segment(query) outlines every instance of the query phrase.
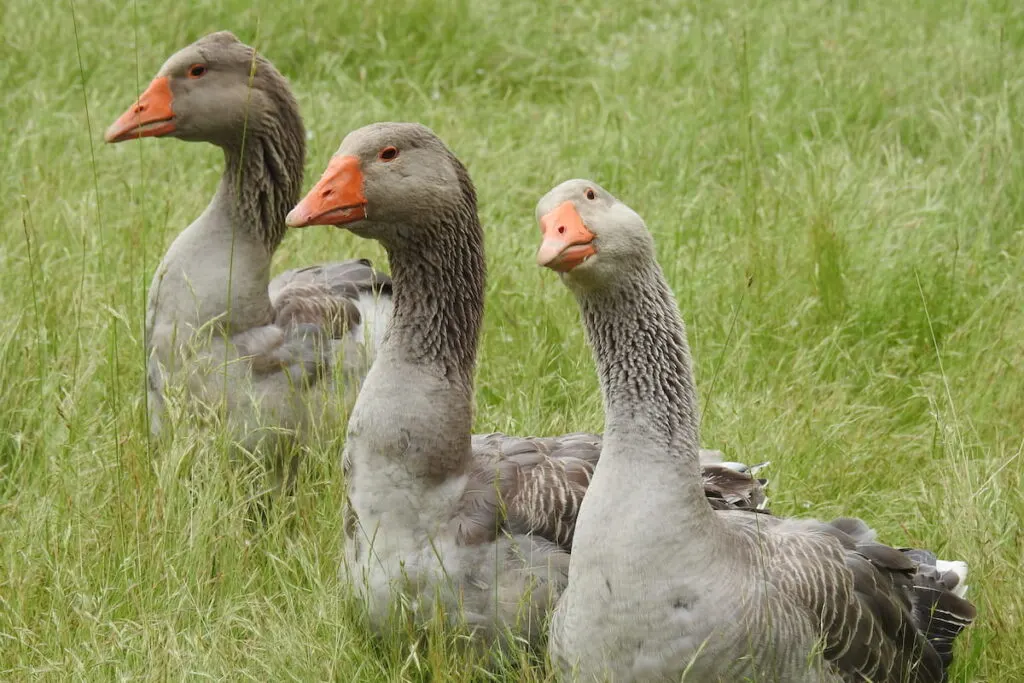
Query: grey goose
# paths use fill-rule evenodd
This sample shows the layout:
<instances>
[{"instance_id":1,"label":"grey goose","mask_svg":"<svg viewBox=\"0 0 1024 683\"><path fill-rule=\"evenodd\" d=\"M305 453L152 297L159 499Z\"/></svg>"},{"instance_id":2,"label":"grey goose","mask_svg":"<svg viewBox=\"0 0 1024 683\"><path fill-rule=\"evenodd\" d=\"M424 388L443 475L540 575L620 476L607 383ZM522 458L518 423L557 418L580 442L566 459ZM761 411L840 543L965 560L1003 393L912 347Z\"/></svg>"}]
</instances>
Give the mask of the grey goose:
<instances>
[{"instance_id":1,"label":"grey goose","mask_svg":"<svg viewBox=\"0 0 1024 683\"><path fill-rule=\"evenodd\" d=\"M594 182L577 179L555 186L536 206L544 238L537 255L538 264L555 270L576 298L599 372L606 414L603 452L578 514L567 587L552 617L549 648L562 675L588 681L813 681L942 682L952 658L952 642L976 614L965 595L966 564L940 561L929 551L891 548L876 541L874 532L858 519L843 518L828 522L711 509L705 502L698 461L698 412L686 332L674 298L655 257L653 240L640 216Z\"/></svg>"},{"instance_id":2,"label":"grey goose","mask_svg":"<svg viewBox=\"0 0 1024 683\"><path fill-rule=\"evenodd\" d=\"M113 143L145 137L167 137L211 143L224 149L225 167L218 187L206 210L176 237L156 270L149 293L146 322L150 424L154 436L166 432L167 398L173 388L180 388L186 415L210 406L226 421L233 439L244 449L266 452L274 445L290 445L316 411L334 412L334 389L315 390L326 376L345 382L349 402L369 366L390 315L390 279L365 260L356 259L289 270L270 280L272 259L286 232L285 216L301 192L306 141L298 106L285 78L269 61L226 31L209 34L169 57L143 94L106 130L105 141Z\"/></svg>"}]
</instances>

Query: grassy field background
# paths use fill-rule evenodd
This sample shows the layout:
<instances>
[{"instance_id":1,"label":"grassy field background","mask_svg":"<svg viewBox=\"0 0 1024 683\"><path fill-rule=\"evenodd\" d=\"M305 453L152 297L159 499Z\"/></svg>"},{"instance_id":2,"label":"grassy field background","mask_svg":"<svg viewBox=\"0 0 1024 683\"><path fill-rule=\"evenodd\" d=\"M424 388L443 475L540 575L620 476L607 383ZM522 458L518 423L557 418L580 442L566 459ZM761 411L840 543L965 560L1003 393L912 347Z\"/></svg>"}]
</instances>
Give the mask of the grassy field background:
<instances>
[{"instance_id":1,"label":"grassy field background","mask_svg":"<svg viewBox=\"0 0 1024 683\"><path fill-rule=\"evenodd\" d=\"M107 146L101 132L135 98L170 53L211 30L229 29L267 55L294 84L310 135L306 187L311 185L347 131L377 120L418 120L434 128L467 164L478 186L490 271L484 339L478 374L478 430L541 434L602 427L597 381L572 299L553 275L534 266L536 199L563 178L591 176L646 217L689 328L703 410L703 442L745 462L772 460L773 509L781 514L863 516L888 543L922 545L969 562L979 620L961 640L954 681L1016 681L1024 679L1024 540L1021 527L1024 430L1024 118L1024 5L1006 0L956 2L863 0L530 2L311 1L288 7L274 2L7 2L0 7L1 148L0 325L0 679L461 680L477 676L441 637L373 639L338 579L341 486L335 442L312 447L293 514L256 537L244 526L245 496L209 443L189 442L168 454L150 453L144 425L142 328L146 285L165 247L206 206L222 169L221 153L209 146L162 140ZM285 240L275 269L359 254L384 262L380 249L338 230L308 229ZM508 679L545 680L550 672L537 664L506 672Z\"/></svg>"}]
</instances>

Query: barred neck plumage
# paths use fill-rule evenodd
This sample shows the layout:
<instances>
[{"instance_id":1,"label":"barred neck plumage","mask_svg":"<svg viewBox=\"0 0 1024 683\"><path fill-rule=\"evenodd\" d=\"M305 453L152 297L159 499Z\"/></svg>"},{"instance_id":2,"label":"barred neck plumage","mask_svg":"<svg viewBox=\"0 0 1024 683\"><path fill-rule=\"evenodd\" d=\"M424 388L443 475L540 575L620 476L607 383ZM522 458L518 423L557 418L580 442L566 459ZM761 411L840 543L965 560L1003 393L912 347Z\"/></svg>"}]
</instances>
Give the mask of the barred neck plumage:
<instances>
[{"instance_id":1,"label":"barred neck plumage","mask_svg":"<svg viewBox=\"0 0 1024 683\"><path fill-rule=\"evenodd\" d=\"M218 194L226 199L231 211L234 225L245 230L265 245L269 253L274 253L286 232L285 215L299 200L303 177L305 154L305 132L297 104L284 79L267 63L268 68L261 72L261 84L265 97L252 99L244 131L238 131L238 137L220 145L224 150L226 163ZM257 101L270 103L260 107L254 106Z\"/></svg>"},{"instance_id":2,"label":"barred neck plumage","mask_svg":"<svg viewBox=\"0 0 1024 683\"><path fill-rule=\"evenodd\" d=\"M445 375L459 380L471 389L484 307L485 263L482 229L477 215L475 193L463 168L460 180L463 188L462 199L457 205L441 209L431 223L405 227L393 244L386 245L391 266L394 291L392 321L384 344L410 363L431 365L440 368Z\"/></svg>"},{"instance_id":3,"label":"barred neck plumage","mask_svg":"<svg viewBox=\"0 0 1024 683\"><path fill-rule=\"evenodd\" d=\"M610 440L619 435L634 443L639 437L653 457L668 458L699 485L698 407L685 328L677 310L677 304L657 263L639 263L617 281L595 289L575 288L588 338L598 366L606 414L606 432Z\"/></svg>"}]
</instances>

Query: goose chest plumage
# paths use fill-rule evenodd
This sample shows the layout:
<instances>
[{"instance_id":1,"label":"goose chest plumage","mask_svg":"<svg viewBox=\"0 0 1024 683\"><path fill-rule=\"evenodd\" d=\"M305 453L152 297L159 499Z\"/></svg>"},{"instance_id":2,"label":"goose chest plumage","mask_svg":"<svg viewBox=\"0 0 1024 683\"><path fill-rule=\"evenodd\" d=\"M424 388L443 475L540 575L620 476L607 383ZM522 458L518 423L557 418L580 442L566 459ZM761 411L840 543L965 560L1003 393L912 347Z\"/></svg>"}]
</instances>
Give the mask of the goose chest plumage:
<instances>
[{"instance_id":1,"label":"goose chest plumage","mask_svg":"<svg viewBox=\"0 0 1024 683\"><path fill-rule=\"evenodd\" d=\"M141 96L105 133L109 143L154 136L212 143L224 149L225 167L219 186L205 211L173 241L155 272L149 294L146 325L151 432L165 433L170 397L180 395L184 415L203 414L225 422L233 439L246 450L268 451L272 445L290 444L316 413L338 413L338 399L350 403L371 361L390 316L391 281L364 259L330 263L287 271L270 280L271 261L286 231L285 216L301 192L306 140L301 117L287 82L268 60L227 32L218 32L200 39L170 57ZM347 390L339 393L325 378L339 378Z\"/></svg>"},{"instance_id":2,"label":"goose chest plumage","mask_svg":"<svg viewBox=\"0 0 1024 683\"><path fill-rule=\"evenodd\" d=\"M606 418L604 450L579 513L567 586L551 620L551 657L565 676L586 680L643 681L810 681L943 682L952 657L952 641L975 616L974 607L964 599L966 564L939 561L929 552L884 546L861 520L844 518L829 522L712 510L704 500L698 461L698 413L686 334L673 296L656 261L651 236L640 216L592 181L574 180L559 185L540 200L536 211L544 236L537 262L555 270L576 297L600 375Z\"/></svg>"},{"instance_id":3,"label":"goose chest plumage","mask_svg":"<svg viewBox=\"0 0 1024 683\"><path fill-rule=\"evenodd\" d=\"M472 182L464 166L430 130L418 124L377 123L347 135L322 178L288 217L289 226L336 225L380 242L388 253L394 285L394 313L389 329L351 415L344 454L349 503L346 509L345 569L355 589L368 604L373 622L380 628L399 596L422 618L429 618L439 603L452 618L463 618L484 643L511 634L534 642L543 635L543 621L565 584L576 514L601 451L601 436L583 433L541 438L519 438L501 434L473 435L473 379L484 300L485 273L483 239ZM707 500L720 507L756 507L764 502L762 483L741 465L721 462L720 454L707 450Z\"/></svg>"}]
</instances>

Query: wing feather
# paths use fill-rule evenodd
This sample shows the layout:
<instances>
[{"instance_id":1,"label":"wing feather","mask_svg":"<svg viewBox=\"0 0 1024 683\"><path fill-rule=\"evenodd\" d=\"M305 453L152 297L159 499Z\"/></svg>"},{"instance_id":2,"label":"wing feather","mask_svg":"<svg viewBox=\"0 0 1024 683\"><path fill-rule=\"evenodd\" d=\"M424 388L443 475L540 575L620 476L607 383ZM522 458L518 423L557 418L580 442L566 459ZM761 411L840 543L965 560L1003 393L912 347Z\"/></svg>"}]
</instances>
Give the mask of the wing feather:
<instances>
[{"instance_id":1,"label":"wing feather","mask_svg":"<svg viewBox=\"0 0 1024 683\"><path fill-rule=\"evenodd\" d=\"M534 534L571 551L576 518L600 456L602 441L601 435L579 432L556 437L517 437L496 433L473 436L472 445L477 465L471 474L460 512L455 519L460 540L468 544L491 540L502 528L514 534ZM703 453L706 492L710 505L722 509L756 509L764 503L763 487L766 482L736 468L736 464L722 463L716 451Z\"/></svg>"},{"instance_id":2,"label":"wing feather","mask_svg":"<svg viewBox=\"0 0 1024 683\"><path fill-rule=\"evenodd\" d=\"M285 341L273 357L267 359L265 371L274 371L280 366L285 366L297 376L313 382L325 376L335 359L336 345L330 342L340 342L345 351L345 370L353 372L353 381L358 382L369 364L361 361L364 357L370 359L375 355L372 348L367 354L361 352L366 344L362 336L355 333L363 322L365 300L375 301L380 297L390 298L392 285L389 276L374 269L370 261L363 259L352 259L285 271L272 280L268 289L274 312L274 324L284 332ZM386 324L386 320L376 320L374 324Z\"/></svg>"},{"instance_id":3,"label":"wing feather","mask_svg":"<svg viewBox=\"0 0 1024 683\"><path fill-rule=\"evenodd\" d=\"M958 578L937 570L920 551L893 548L876 541L874 532L860 520L842 517L830 523L807 520L785 520L773 527L768 535L774 548L774 558L768 570L778 588L793 599L797 608L815 618L823 644L825 658L845 680L942 682L951 659L952 640L975 617L974 607L955 593Z\"/></svg>"},{"instance_id":4,"label":"wing feather","mask_svg":"<svg viewBox=\"0 0 1024 683\"><path fill-rule=\"evenodd\" d=\"M363 259L352 259L345 261L323 264L285 271L271 281L269 291L274 310L276 324L285 327L296 324L315 324L324 327L335 339L339 339L362 322L362 317L359 305L361 296L390 296L392 289L391 277L374 269L370 261Z\"/></svg>"}]
</instances>

